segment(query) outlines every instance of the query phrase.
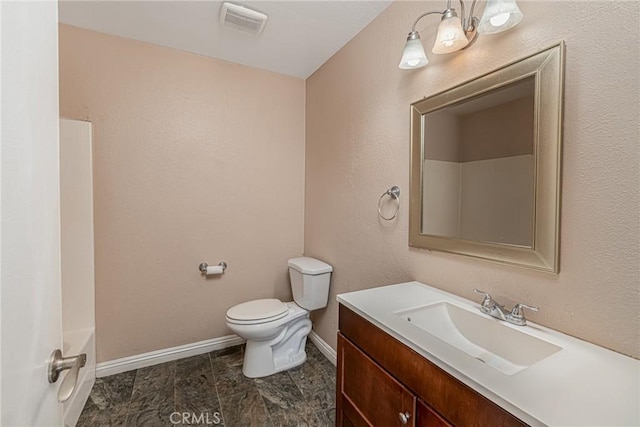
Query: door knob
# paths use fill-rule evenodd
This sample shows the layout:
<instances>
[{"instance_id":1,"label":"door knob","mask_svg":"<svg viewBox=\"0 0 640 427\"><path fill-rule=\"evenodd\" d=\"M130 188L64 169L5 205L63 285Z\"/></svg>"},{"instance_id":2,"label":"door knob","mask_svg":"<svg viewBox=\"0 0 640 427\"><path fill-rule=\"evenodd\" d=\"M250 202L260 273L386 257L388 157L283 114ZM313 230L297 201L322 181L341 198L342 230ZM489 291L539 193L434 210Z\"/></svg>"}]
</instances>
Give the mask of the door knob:
<instances>
[{"instance_id":1,"label":"door knob","mask_svg":"<svg viewBox=\"0 0 640 427\"><path fill-rule=\"evenodd\" d=\"M400 412L399 414L399 418L402 424L406 424L408 423L410 418L411 418L411 414L408 412Z\"/></svg>"},{"instance_id":2,"label":"door knob","mask_svg":"<svg viewBox=\"0 0 640 427\"><path fill-rule=\"evenodd\" d=\"M76 356L64 358L60 349L56 349L51 355L48 366L48 379L49 383L55 383L58 379L61 372L65 370L70 370L63 380L58 392L58 401L62 403L69 399L76 387L80 368L86 365L86 354L81 354Z\"/></svg>"}]
</instances>

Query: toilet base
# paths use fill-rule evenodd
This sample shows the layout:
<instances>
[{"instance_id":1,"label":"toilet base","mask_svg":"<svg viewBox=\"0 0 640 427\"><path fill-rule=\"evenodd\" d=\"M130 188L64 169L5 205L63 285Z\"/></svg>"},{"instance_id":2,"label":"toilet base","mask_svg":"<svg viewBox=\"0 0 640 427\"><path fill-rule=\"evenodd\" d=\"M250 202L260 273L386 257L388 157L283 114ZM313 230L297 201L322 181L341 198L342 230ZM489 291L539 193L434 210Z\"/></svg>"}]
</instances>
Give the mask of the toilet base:
<instances>
[{"instance_id":1,"label":"toilet base","mask_svg":"<svg viewBox=\"0 0 640 427\"><path fill-rule=\"evenodd\" d=\"M303 364L306 360L307 356L304 350L294 355L289 359L282 359L272 364L267 364L263 363L257 364L247 361L247 354L245 349L245 359L244 359L242 371L245 376L249 378L260 378L272 375L279 372L288 370Z\"/></svg>"},{"instance_id":2,"label":"toilet base","mask_svg":"<svg viewBox=\"0 0 640 427\"><path fill-rule=\"evenodd\" d=\"M311 322L307 315L297 319L281 332L279 336L272 340L266 341L259 341L247 340L246 345L242 371L245 376L251 378L258 378L267 376L302 365L306 360L305 346L307 337L311 330Z\"/></svg>"}]
</instances>

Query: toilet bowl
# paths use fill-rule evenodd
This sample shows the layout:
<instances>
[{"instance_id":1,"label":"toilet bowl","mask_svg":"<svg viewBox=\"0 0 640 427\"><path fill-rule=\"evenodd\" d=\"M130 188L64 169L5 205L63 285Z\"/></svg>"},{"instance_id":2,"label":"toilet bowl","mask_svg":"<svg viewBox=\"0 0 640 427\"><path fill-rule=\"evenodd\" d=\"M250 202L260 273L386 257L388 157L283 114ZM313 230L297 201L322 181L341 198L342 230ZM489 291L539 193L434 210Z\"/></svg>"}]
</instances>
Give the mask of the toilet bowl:
<instances>
[{"instance_id":1,"label":"toilet bowl","mask_svg":"<svg viewBox=\"0 0 640 427\"><path fill-rule=\"evenodd\" d=\"M252 378L264 377L302 364L306 360L305 343L312 326L309 316L311 310L326 307L328 300L328 294L332 267L324 262L308 257L289 259L289 270L294 301L284 303L277 299L264 299L254 300L239 304L229 309L226 316L227 326L236 334L246 340L245 354L243 364L243 375Z\"/></svg>"},{"instance_id":2,"label":"toilet bowl","mask_svg":"<svg viewBox=\"0 0 640 427\"><path fill-rule=\"evenodd\" d=\"M243 372L245 376L252 378L264 377L280 371L292 368L301 364L306 360L306 354L304 348L307 336L311 330L310 312L298 306L294 302L284 303L276 299L267 299L263 300L256 300L233 307L227 313L227 325L235 333L246 340L245 356L243 364ZM275 306L279 304L284 310L282 314L261 319L236 319L238 312L250 309L257 310L255 306Z\"/></svg>"}]
</instances>

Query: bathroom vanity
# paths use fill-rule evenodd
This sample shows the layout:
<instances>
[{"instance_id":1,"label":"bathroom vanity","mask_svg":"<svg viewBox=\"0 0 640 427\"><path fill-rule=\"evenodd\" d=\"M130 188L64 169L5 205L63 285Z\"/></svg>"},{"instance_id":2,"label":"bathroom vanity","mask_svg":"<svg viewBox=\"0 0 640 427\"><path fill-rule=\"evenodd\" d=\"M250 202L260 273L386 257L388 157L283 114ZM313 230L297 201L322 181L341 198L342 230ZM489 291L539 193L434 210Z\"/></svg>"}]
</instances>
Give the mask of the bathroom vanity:
<instances>
[{"instance_id":1,"label":"bathroom vanity","mask_svg":"<svg viewBox=\"0 0 640 427\"><path fill-rule=\"evenodd\" d=\"M417 282L411 282L338 295L339 313L337 396L337 426L435 426L614 425L640 425L640 361L531 323L526 326L514 326L481 313L477 304Z\"/></svg>"},{"instance_id":2,"label":"bathroom vanity","mask_svg":"<svg viewBox=\"0 0 640 427\"><path fill-rule=\"evenodd\" d=\"M495 426L521 426L526 424L494 404L441 369L346 307L341 304L339 313L340 325L338 344L338 425L368 425L367 421L374 425L386 426L399 425L432 426L472 425Z\"/></svg>"}]
</instances>

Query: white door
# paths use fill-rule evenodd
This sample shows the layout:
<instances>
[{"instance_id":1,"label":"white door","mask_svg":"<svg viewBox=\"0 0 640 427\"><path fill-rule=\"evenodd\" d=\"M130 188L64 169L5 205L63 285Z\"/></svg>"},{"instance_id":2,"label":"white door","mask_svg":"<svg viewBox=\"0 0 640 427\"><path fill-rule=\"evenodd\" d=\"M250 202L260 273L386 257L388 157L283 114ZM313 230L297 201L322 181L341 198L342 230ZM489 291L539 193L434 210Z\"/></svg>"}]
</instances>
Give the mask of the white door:
<instances>
[{"instance_id":1,"label":"white door","mask_svg":"<svg viewBox=\"0 0 640 427\"><path fill-rule=\"evenodd\" d=\"M2 1L0 5L0 77L1 110L0 117L1 150L0 155L0 266L1 386L0 409L2 426L62 425L61 406L56 399L60 382L49 384L47 378L47 363L52 350L62 347L60 268L59 152L57 1L32 2Z\"/></svg>"}]
</instances>

